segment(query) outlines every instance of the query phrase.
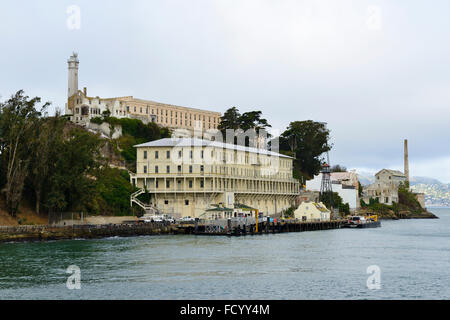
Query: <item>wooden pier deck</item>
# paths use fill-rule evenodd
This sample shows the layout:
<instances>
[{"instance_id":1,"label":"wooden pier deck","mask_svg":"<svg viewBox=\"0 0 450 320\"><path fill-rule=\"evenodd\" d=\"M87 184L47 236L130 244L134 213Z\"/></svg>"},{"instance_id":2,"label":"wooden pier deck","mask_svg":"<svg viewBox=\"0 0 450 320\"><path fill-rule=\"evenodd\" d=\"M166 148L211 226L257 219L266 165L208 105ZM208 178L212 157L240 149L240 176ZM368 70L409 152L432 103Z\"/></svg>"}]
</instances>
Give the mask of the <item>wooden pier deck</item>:
<instances>
[{"instance_id":1,"label":"wooden pier deck","mask_svg":"<svg viewBox=\"0 0 450 320\"><path fill-rule=\"evenodd\" d=\"M241 236L249 235L268 234L291 232L299 232L325 230L338 229L342 227L346 220L333 220L331 221L321 221L313 222L291 221L269 222L267 221L258 223L258 230L256 230L256 223L241 223L233 221L229 221L225 224L221 221L216 224L212 221L208 221L207 223L197 222L194 224L178 225L177 227L180 231L179 233L202 235Z\"/></svg>"}]
</instances>

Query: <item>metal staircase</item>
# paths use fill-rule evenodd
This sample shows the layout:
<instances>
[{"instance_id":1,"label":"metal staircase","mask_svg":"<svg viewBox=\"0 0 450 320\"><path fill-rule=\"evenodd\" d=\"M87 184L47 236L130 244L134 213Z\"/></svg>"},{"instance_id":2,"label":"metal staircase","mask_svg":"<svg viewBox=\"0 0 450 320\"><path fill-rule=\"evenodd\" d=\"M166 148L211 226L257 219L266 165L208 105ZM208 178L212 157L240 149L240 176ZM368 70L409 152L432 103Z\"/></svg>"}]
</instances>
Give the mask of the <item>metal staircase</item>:
<instances>
[{"instance_id":1,"label":"metal staircase","mask_svg":"<svg viewBox=\"0 0 450 320\"><path fill-rule=\"evenodd\" d=\"M146 214L157 215L159 212L159 210L155 207L149 204L147 204L138 199L137 197L142 194L146 192L144 189L139 189L139 190L131 194L130 199L130 206L134 205L132 204L134 203L144 209Z\"/></svg>"}]
</instances>

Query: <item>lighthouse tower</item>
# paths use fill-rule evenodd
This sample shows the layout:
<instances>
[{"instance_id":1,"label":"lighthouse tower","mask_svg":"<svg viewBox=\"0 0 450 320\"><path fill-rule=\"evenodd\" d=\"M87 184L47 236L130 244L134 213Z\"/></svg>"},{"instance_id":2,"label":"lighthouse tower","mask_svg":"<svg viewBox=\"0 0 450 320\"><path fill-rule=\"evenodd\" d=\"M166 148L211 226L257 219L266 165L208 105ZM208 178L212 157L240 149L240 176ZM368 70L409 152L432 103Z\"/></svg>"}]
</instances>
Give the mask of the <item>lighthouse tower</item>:
<instances>
[{"instance_id":1,"label":"lighthouse tower","mask_svg":"<svg viewBox=\"0 0 450 320\"><path fill-rule=\"evenodd\" d=\"M68 62L68 98L69 98L73 95L78 92L78 69L79 65L78 54L74 52L67 62Z\"/></svg>"}]
</instances>

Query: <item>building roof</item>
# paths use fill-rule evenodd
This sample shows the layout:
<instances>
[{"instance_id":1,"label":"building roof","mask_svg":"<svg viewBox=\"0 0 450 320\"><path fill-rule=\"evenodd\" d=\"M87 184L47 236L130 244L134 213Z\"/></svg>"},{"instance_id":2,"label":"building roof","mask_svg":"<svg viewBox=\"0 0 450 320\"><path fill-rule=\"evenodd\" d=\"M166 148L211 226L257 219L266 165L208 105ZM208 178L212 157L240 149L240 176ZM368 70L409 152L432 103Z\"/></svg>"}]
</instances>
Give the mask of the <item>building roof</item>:
<instances>
[{"instance_id":1,"label":"building roof","mask_svg":"<svg viewBox=\"0 0 450 320\"><path fill-rule=\"evenodd\" d=\"M381 169L380 171L375 174L375 176L376 176L382 172L385 171L390 174L395 176L406 177L404 173L400 171L396 170L386 169Z\"/></svg>"},{"instance_id":2,"label":"building roof","mask_svg":"<svg viewBox=\"0 0 450 320\"><path fill-rule=\"evenodd\" d=\"M202 139L194 138L164 138L161 139L136 145L133 146L137 148L146 147L191 147L189 146L198 147L212 147L231 150L242 151L272 156L292 159L293 158L279 153L270 151L265 149L261 149L239 145L230 144L221 142Z\"/></svg>"},{"instance_id":3,"label":"building roof","mask_svg":"<svg viewBox=\"0 0 450 320\"><path fill-rule=\"evenodd\" d=\"M213 208L207 209L204 211L209 212L220 212L229 211L233 211L233 209L232 208L222 207L217 207Z\"/></svg>"}]
</instances>

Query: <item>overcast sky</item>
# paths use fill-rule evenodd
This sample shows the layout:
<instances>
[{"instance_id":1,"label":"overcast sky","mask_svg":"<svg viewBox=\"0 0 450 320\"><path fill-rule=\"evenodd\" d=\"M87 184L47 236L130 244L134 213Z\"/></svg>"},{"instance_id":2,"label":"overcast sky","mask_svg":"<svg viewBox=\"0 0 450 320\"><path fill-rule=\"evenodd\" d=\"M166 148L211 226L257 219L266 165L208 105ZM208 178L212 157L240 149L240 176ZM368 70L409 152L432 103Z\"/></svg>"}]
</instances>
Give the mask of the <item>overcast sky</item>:
<instances>
[{"instance_id":1,"label":"overcast sky","mask_svg":"<svg viewBox=\"0 0 450 320\"><path fill-rule=\"evenodd\" d=\"M275 129L282 132L292 120L311 120L327 122L332 134L333 149L330 155L332 164L372 171L384 168L403 169L403 138L409 139L411 175L432 177L450 183L449 121L450 117L450 4L449 0L420 1L408 0L370 1L324 0L320 1L284 0L219 0L90 1L72 0L37 1L1 0L0 5L0 93L2 101L19 89L24 89L29 96L38 96L63 110L67 93L67 60L73 51L78 52L80 61L79 88L88 87L88 95L104 97L131 95L144 99L223 112L233 105L241 111L261 110ZM77 29L76 12L67 9L73 5L80 9L80 23Z\"/></svg>"}]
</instances>

